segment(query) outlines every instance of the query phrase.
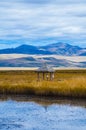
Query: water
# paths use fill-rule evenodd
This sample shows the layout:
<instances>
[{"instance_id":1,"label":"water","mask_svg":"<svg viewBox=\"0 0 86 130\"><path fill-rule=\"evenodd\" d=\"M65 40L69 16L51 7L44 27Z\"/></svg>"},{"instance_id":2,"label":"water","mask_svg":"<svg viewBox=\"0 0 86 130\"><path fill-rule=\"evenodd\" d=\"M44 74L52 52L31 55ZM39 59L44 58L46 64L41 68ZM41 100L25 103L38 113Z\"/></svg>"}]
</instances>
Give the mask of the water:
<instances>
[{"instance_id":1,"label":"water","mask_svg":"<svg viewBox=\"0 0 86 130\"><path fill-rule=\"evenodd\" d=\"M86 130L86 102L84 101L71 100L61 99L42 99L38 98L22 97L15 97L17 98L11 97L13 98L9 98L5 99L1 98L0 103L0 130Z\"/></svg>"}]
</instances>

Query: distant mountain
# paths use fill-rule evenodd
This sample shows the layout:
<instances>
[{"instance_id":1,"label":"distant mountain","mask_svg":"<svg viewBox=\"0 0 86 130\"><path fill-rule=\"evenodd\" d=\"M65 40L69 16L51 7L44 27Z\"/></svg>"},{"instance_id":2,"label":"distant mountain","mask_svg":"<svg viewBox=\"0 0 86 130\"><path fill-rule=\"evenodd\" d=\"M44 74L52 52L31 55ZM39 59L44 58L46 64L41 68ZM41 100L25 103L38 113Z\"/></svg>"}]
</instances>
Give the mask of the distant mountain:
<instances>
[{"instance_id":1,"label":"distant mountain","mask_svg":"<svg viewBox=\"0 0 86 130\"><path fill-rule=\"evenodd\" d=\"M84 52L84 51L78 55L82 56L86 56L86 51Z\"/></svg>"},{"instance_id":2,"label":"distant mountain","mask_svg":"<svg viewBox=\"0 0 86 130\"><path fill-rule=\"evenodd\" d=\"M29 45L21 45L21 46L14 48L9 48L11 49L7 48L9 49L4 49L0 50L0 54L11 54L15 53L20 54L50 54L52 53L44 50L39 49L35 46Z\"/></svg>"},{"instance_id":3,"label":"distant mountain","mask_svg":"<svg viewBox=\"0 0 86 130\"><path fill-rule=\"evenodd\" d=\"M75 55L80 56L78 55L82 56L86 56L86 48L82 48L77 46L74 46L66 43L58 42L60 43L51 44L44 46L38 46L40 47L29 45L22 45L18 47L15 48L5 49L0 50L0 54L14 54L12 53L21 54L33 54L31 55L36 54L49 55L53 54L60 55L71 56Z\"/></svg>"},{"instance_id":4,"label":"distant mountain","mask_svg":"<svg viewBox=\"0 0 86 130\"><path fill-rule=\"evenodd\" d=\"M47 55L40 57L42 56L38 57L33 56L29 55L31 56L28 55L27 57L15 58L13 57L12 59L12 56L10 60L10 58L8 59L1 59L0 62L0 67L38 67L42 66L43 63L42 60L48 64L49 65L55 67L77 67L86 68L86 60L82 62L76 62L71 60L71 57L70 60L66 59L65 57L65 60L63 55L63 59L60 59L58 55L58 58L57 58L53 56L51 56L47 57Z\"/></svg>"},{"instance_id":5,"label":"distant mountain","mask_svg":"<svg viewBox=\"0 0 86 130\"><path fill-rule=\"evenodd\" d=\"M44 49L54 54L61 55L69 55L67 56L72 55L78 55L79 52L83 50L83 49L77 46L73 46L69 44L65 43L58 42L60 43L57 43L49 45L42 47Z\"/></svg>"}]
</instances>

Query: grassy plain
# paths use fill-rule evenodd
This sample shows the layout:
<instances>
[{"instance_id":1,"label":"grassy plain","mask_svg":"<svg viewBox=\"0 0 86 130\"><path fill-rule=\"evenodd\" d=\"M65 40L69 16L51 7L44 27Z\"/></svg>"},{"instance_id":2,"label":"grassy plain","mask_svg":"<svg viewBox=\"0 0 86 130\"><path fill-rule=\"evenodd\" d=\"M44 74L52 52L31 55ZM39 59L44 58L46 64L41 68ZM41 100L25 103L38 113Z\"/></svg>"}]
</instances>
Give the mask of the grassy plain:
<instances>
[{"instance_id":1,"label":"grassy plain","mask_svg":"<svg viewBox=\"0 0 86 130\"><path fill-rule=\"evenodd\" d=\"M73 97L86 98L86 69L78 70L74 70L74 69L72 70L57 70L55 73L55 79L53 81L45 80L43 82L42 78L40 81L37 81L37 75L35 71L33 70L15 70L1 71L0 69L0 94L5 94L3 95L10 94L23 94L28 95L32 94L35 95L46 96L69 97Z\"/></svg>"}]
</instances>

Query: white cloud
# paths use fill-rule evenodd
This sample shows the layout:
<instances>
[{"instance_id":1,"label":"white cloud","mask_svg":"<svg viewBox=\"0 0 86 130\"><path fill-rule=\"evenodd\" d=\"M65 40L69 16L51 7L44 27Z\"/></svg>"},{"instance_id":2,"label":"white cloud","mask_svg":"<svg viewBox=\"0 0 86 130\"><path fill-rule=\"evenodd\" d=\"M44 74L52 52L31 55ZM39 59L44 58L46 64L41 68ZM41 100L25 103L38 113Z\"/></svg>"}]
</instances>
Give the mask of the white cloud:
<instances>
[{"instance_id":1,"label":"white cloud","mask_svg":"<svg viewBox=\"0 0 86 130\"><path fill-rule=\"evenodd\" d=\"M33 2L30 0L7 0L9 1L4 0L3 2L0 2L0 39L5 40L13 40L20 39L27 42L27 40L31 40L29 41L33 42L38 40L38 42L41 41L41 43L46 40L47 43L49 38L50 39L53 41L55 39L61 39L66 41L67 40L71 41L75 43L80 41L85 44L86 39L85 38L86 32L85 27L86 29L86 1L84 0L75 0L77 1L71 0L60 0L62 1L54 0L53 2L50 0L45 1L41 0L33 0Z\"/></svg>"}]
</instances>

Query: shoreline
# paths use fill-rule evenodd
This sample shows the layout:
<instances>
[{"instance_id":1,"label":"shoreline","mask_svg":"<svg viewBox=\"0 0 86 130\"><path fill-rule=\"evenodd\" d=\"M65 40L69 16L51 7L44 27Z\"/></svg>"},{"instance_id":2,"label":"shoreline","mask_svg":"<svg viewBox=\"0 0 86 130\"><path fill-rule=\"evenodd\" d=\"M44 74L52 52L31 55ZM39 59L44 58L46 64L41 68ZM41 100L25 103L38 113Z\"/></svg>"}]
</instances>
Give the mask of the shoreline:
<instances>
[{"instance_id":1,"label":"shoreline","mask_svg":"<svg viewBox=\"0 0 86 130\"><path fill-rule=\"evenodd\" d=\"M32 95L18 95L20 94L16 95L8 95L10 94L6 95L1 95L0 93L0 102L5 101L14 100L12 101L21 102L34 102L40 105L47 106L54 104L69 104L75 106L81 106L86 107L86 98L81 98L67 97L57 97L53 96L53 97L48 96L44 96Z\"/></svg>"},{"instance_id":2,"label":"shoreline","mask_svg":"<svg viewBox=\"0 0 86 130\"><path fill-rule=\"evenodd\" d=\"M33 94L30 93L30 94L0 94L0 101L2 101L2 100L10 100L11 99L15 101L17 101L15 99L17 99L18 101L20 101L24 99L27 101L27 100L30 100L30 99L38 99L38 100L50 100L50 101L55 101L55 100L77 100L77 101L80 100L80 101L86 101L86 97L62 96L62 95L59 95L59 96L58 95L52 95L52 96L51 95L40 95L40 94L39 95ZM20 99L22 99L20 100Z\"/></svg>"},{"instance_id":3,"label":"shoreline","mask_svg":"<svg viewBox=\"0 0 86 130\"><path fill-rule=\"evenodd\" d=\"M9 71L16 70L26 70L30 71L31 70L35 70L39 68L40 67L0 67L0 71L4 71L9 70ZM86 70L86 68L74 67L54 67L54 70Z\"/></svg>"}]
</instances>

